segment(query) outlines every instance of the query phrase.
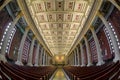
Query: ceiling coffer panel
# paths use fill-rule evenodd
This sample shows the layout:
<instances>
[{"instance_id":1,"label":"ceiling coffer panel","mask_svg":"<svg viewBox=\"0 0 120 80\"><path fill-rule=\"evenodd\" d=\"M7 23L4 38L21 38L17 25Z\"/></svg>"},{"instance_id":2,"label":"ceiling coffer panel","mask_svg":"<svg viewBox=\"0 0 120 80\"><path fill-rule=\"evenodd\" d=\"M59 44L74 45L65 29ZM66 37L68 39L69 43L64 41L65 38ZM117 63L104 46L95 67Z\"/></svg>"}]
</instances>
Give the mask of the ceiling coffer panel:
<instances>
[{"instance_id":1,"label":"ceiling coffer panel","mask_svg":"<svg viewBox=\"0 0 120 80\"><path fill-rule=\"evenodd\" d=\"M39 32L42 36L51 52L52 52L54 56L54 54L67 54L68 52L71 48L73 44L77 38L78 35L82 29L89 14L93 4L94 0L26 0L27 6L29 10L33 20L36 25L36 28L38 28Z\"/></svg>"}]
</instances>

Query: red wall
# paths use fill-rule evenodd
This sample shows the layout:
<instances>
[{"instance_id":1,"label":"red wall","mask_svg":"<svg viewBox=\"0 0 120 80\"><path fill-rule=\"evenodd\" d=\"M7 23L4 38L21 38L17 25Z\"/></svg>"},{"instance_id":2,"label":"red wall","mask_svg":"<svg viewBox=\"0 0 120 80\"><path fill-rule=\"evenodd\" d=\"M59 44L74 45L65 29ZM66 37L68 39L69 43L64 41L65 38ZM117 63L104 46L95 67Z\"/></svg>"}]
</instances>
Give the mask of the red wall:
<instances>
[{"instance_id":1,"label":"red wall","mask_svg":"<svg viewBox=\"0 0 120 80\"><path fill-rule=\"evenodd\" d=\"M100 44L101 50L103 56L103 60L107 60L112 58L112 53L111 53L109 44L106 36L103 29L105 28L101 28L99 32L97 34L98 39Z\"/></svg>"},{"instance_id":2,"label":"red wall","mask_svg":"<svg viewBox=\"0 0 120 80\"><path fill-rule=\"evenodd\" d=\"M31 42L27 36L26 39L24 43L22 55L22 60L23 64L27 64L29 54L30 44Z\"/></svg>"},{"instance_id":3,"label":"red wall","mask_svg":"<svg viewBox=\"0 0 120 80\"><path fill-rule=\"evenodd\" d=\"M11 20L11 19L8 14L7 11L3 10L1 10L0 13L0 42L1 40L3 35L6 28L6 27Z\"/></svg>"},{"instance_id":4,"label":"red wall","mask_svg":"<svg viewBox=\"0 0 120 80\"><path fill-rule=\"evenodd\" d=\"M92 62L98 62L98 60L96 48L95 43L93 37L89 42L91 54Z\"/></svg>"},{"instance_id":5,"label":"red wall","mask_svg":"<svg viewBox=\"0 0 120 80\"><path fill-rule=\"evenodd\" d=\"M112 12L112 13L109 18L108 20L112 25L113 26L118 37L120 43L120 11L119 10L115 8Z\"/></svg>"},{"instance_id":6,"label":"red wall","mask_svg":"<svg viewBox=\"0 0 120 80\"><path fill-rule=\"evenodd\" d=\"M18 51L20 43L22 38L22 34L18 28L17 29L14 36L12 41L11 44L9 54L9 58L15 60L17 60L17 54L15 55L13 54L16 46L17 50L15 51Z\"/></svg>"}]
</instances>

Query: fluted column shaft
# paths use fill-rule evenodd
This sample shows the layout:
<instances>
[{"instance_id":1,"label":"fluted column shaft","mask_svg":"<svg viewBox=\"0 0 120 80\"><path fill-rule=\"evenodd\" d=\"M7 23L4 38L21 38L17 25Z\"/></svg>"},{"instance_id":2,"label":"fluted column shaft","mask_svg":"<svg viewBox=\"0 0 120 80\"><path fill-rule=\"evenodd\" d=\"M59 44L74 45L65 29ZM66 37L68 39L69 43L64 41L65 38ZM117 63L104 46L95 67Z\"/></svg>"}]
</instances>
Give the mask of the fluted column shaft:
<instances>
[{"instance_id":1,"label":"fluted column shaft","mask_svg":"<svg viewBox=\"0 0 120 80\"><path fill-rule=\"evenodd\" d=\"M46 53L46 65L48 65L48 55Z\"/></svg>"},{"instance_id":2,"label":"fluted column shaft","mask_svg":"<svg viewBox=\"0 0 120 80\"><path fill-rule=\"evenodd\" d=\"M34 37L31 44L30 49L29 57L28 60L28 64L29 66L33 66L32 62L33 56L33 52L35 40L35 37Z\"/></svg>"},{"instance_id":3,"label":"fluted column shaft","mask_svg":"<svg viewBox=\"0 0 120 80\"><path fill-rule=\"evenodd\" d=\"M77 56L78 64L76 65L80 66L80 57L79 54L80 56L79 52L79 48L77 46Z\"/></svg>"},{"instance_id":4,"label":"fluted column shaft","mask_svg":"<svg viewBox=\"0 0 120 80\"><path fill-rule=\"evenodd\" d=\"M22 62L22 56L24 44L26 38L29 31L29 27L28 26L25 30L24 34L21 41L18 53L17 61L15 63L19 65L23 65Z\"/></svg>"},{"instance_id":5,"label":"fluted column shaft","mask_svg":"<svg viewBox=\"0 0 120 80\"><path fill-rule=\"evenodd\" d=\"M85 45L86 45L87 57L88 62L87 66L91 66L92 65L91 54L89 45L86 37L84 35Z\"/></svg>"},{"instance_id":6,"label":"fluted column shaft","mask_svg":"<svg viewBox=\"0 0 120 80\"><path fill-rule=\"evenodd\" d=\"M90 27L90 29L92 33L94 39L97 52L98 62L97 64L98 66L104 64L104 62L102 58L102 55L100 46L99 41L95 32L94 28L92 27Z\"/></svg>"},{"instance_id":7,"label":"fluted column shaft","mask_svg":"<svg viewBox=\"0 0 120 80\"><path fill-rule=\"evenodd\" d=\"M40 47L38 42L37 46L35 59L35 66L38 66L39 58L39 47Z\"/></svg>"},{"instance_id":8,"label":"fluted column shaft","mask_svg":"<svg viewBox=\"0 0 120 80\"><path fill-rule=\"evenodd\" d=\"M44 49L43 55L43 59L42 57L43 61L43 67L45 64L45 54L46 54Z\"/></svg>"},{"instance_id":9,"label":"fluted column shaft","mask_svg":"<svg viewBox=\"0 0 120 80\"><path fill-rule=\"evenodd\" d=\"M43 46L42 48L41 46L40 57L40 66L42 66L42 60L43 62L42 58L43 60L43 56L42 56L44 52Z\"/></svg>"},{"instance_id":10,"label":"fluted column shaft","mask_svg":"<svg viewBox=\"0 0 120 80\"><path fill-rule=\"evenodd\" d=\"M84 66L85 66L85 57L83 51L82 43L80 43L81 56L81 67Z\"/></svg>"},{"instance_id":11,"label":"fluted column shaft","mask_svg":"<svg viewBox=\"0 0 120 80\"><path fill-rule=\"evenodd\" d=\"M74 61L75 59L74 63L75 67L77 65L77 61L76 52L76 48L74 51Z\"/></svg>"}]
</instances>

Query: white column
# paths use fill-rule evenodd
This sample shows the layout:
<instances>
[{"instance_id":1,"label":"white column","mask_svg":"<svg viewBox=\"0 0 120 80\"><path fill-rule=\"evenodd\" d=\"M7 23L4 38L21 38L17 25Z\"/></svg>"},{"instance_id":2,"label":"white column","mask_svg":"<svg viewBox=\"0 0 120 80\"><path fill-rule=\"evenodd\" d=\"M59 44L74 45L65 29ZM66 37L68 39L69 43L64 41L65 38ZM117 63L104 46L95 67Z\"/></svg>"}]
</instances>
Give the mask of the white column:
<instances>
[{"instance_id":1,"label":"white column","mask_svg":"<svg viewBox=\"0 0 120 80\"><path fill-rule=\"evenodd\" d=\"M45 65L47 65L47 52L46 55L46 61Z\"/></svg>"},{"instance_id":2,"label":"white column","mask_svg":"<svg viewBox=\"0 0 120 80\"><path fill-rule=\"evenodd\" d=\"M68 56L68 61L70 66L71 64L71 60L70 62L71 56Z\"/></svg>"},{"instance_id":3,"label":"white column","mask_svg":"<svg viewBox=\"0 0 120 80\"><path fill-rule=\"evenodd\" d=\"M101 19L104 24L110 35L111 40L113 44L114 52L115 50L115 57L113 61L116 62L119 60L120 60L120 54L119 49L116 38L115 37L113 32L105 18L98 12L98 15L100 19Z\"/></svg>"},{"instance_id":4,"label":"white column","mask_svg":"<svg viewBox=\"0 0 120 80\"><path fill-rule=\"evenodd\" d=\"M68 58L69 65L71 65L70 60L70 55Z\"/></svg>"},{"instance_id":5,"label":"white column","mask_svg":"<svg viewBox=\"0 0 120 80\"><path fill-rule=\"evenodd\" d=\"M48 65L50 65L50 56L48 56Z\"/></svg>"},{"instance_id":6,"label":"white column","mask_svg":"<svg viewBox=\"0 0 120 80\"><path fill-rule=\"evenodd\" d=\"M120 7L116 2L115 0L107 0L110 1L120 12Z\"/></svg>"},{"instance_id":7,"label":"white column","mask_svg":"<svg viewBox=\"0 0 120 80\"><path fill-rule=\"evenodd\" d=\"M74 60L74 65L77 66L77 63L76 58L77 60L76 53L76 48L74 51L74 58L75 62Z\"/></svg>"},{"instance_id":8,"label":"white column","mask_svg":"<svg viewBox=\"0 0 120 80\"><path fill-rule=\"evenodd\" d=\"M5 1L0 7L0 11L9 3L13 0L5 0Z\"/></svg>"},{"instance_id":9,"label":"white column","mask_svg":"<svg viewBox=\"0 0 120 80\"><path fill-rule=\"evenodd\" d=\"M81 67L85 66L85 60L84 62L85 58L83 51L82 43L80 43L81 56Z\"/></svg>"},{"instance_id":10,"label":"white column","mask_svg":"<svg viewBox=\"0 0 120 80\"><path fill-rule=\"evenodd\" d=\"M45 52L45 67L46 65L46 56L47 54Z\"/></svg>"},{"instance_id":11,"label":"white column","mask_svg":"<svg viewBox=\"0 0 120 80\"><path fill-rule=\"evenodd\" d=\"M72 54L71 52L71 59L70 63L71 61L71 67L73 65L73 61Z\"/></svg>"},{"instance_id":12,"label":"white column","mask_svg":"<svg viewBox=\"0 0 120 80\"><path fill-rule=\"evenodd\" d=\"M47 65L47 52L46 54L46 58L45 65Z\"/></svg>"},{"instance_id":13,"label":"white column","mask_svg":"<svg viewBox=\"0 0 120 80\"><path fill-rule=\"evenodd\" d=\"M39 47L40 47L38 42L37 46L35 59L35 66L38 66L39 56Z\"/></svg>"},{"instance_id":14,"label":"white column","mask_svg":"<svg viewBox=\"0 0 120 80\"><path fill-rule=\"evenodd\" d=\"M79 48L77 46L77 59L78 57L77 61L78 59L78 64L76 65L80 66L80 58L79 54L80 56L79 52Z\"/></svg>"},{"instance_id":15,"label":"white column","mask_svg":"<svg viewBox=\"0 0 120 80\"><path fill-rule=\"evenodd\" d=\"M42 57L43 61L43 66L45 66L45 54L46 54L44 49L43 55L43 59Z\"/></svg>"},{"instance_id":16,"label":"white column","mask_svg":"<svg viewBox=\"0 0 120 80\"><path fill-rule=\"evenodd\" d=\"M50 62L51 58L52 57L48 56L48 65L50 65Z\"/></svg>"},{"instance_id":17,"label":"white column","mask_svg":"<svg viewBox=\"0 0 120 80\"><path fill-rule=\"evenodd\" d=\"M29 57L28 60L28 64L29 66L33 66L32 62L33 56L33 52L35 40L35 38L34 36L30 47Z\"/></svg>"},{"instance_id":18,"label":"white column","mask_svg":"<svg viewBox=\"0 0 120 80\"><path fill-rule=\"evenodd\" d=\"M48 64L48 55L46 53L46 67Z\"/></svg>"},{"instance_id":19,"label":"white column","mask_svg":"<svg viewBox=\"0 0 120 80\"><path fill-rule=\"evenodd\" d=\"M22 62L22 56L24 43L26 38L29 31L29 27L28 26L25 30L24 34L21 41L18 53L17 61L14 63L18 65L23 65Z\"/></svg>"},{"instance_id":20,"label":"white column","mask_svg":"<svg viewBox=\"0 0 120 80\"><path fill-rule=\"evenodd\" d=\"M92 33L95 43L95 44L97 51L98 63L97 64L98 66L104 64L104 62L102 58L102 55L100 46L97 36L93 27L90 27L90 29Z\"/></svg>"},{"instance_id":21,"label":"white column","mask_svg":"<svg viewBox=\"0 0 120 80\"><path fill-rule=\"evenodd\" d=\"M46 64L46 53L45 51L44 58L44 67Z\"/></svg>"},{"instance_id":22,"label":"white column","mask_svg":"<svg viewBox=\"0 0 120 80\"><path fill-rule=\"evenodd\" d=\"M5 54L7 45L10 35L12 31L15 26L16 22L17 23L21 16L21 13L19 13L17 17L12 21L14 22L12 22L10 27L6 33L5 38L2 45L1 49L0 60L4 61L5 63L7 61L5 57Z\"/></svg>"},{"instance_id":23,"label":"white column","mask_svg":"<svg viewBox=\"0 0 120 80\"><path fill-rule=\"evenodd\" d=\"M75 55L73 50L73 65L75 65Z\"/></svg>"},{"instance_id":24,"label":"white column","mask_svg":"<svg viewBox=\"0 0 120 80\"><path fill-rule=\"evenodd\" d=\"M49 67L49 55L47 55L47 64Z\"/></svg>"},{"instance_id":25,"label":"white column","mask_svg":"<svg viewBox=\"0 0 120 80\"><path fill-rule=\"evenodd\" d=\"M71 65L71 56L68 57L69 61L69 65Z\"/></svg>"},{"instance_id":26,"label":"white column","mask_svg":"<svg viewBox=\"0 0 120 80\"><path fill-rule=\"evenodd\" d=\"M41 44L39 42L39 51L38 60L38 64L40 67L40 61L41 49Z\"/></svg>"},{"instance_id":27,"label":"white column","mask_svg":"<svg viewBox=\"0 0 120 80\"><path fill-rule=\"evenodd\" d=\"M75 64L75 56L73 52L73 67Z\"/></svg>"},{"instance_id":28,"label":"white column","mask_svg":"<svg viewBox=\"0 0 120 80\"><path fill-rule=\"evenodd\" d=\"M87 57L88 62L87 66L91 66L92 65L91 54L89 45L86 37L84 35L85 45L86 45Z\"/></svg>"},{"instance_id":29,"label":"white column","mask_svg":"<svg viewBox=\"0 0 120 80\"><path fill-rule=\"evenodd\" d=\"M71 56L72 66L74 66L74 54L73 56L74 53L72 51Z\"/></svg>"},{"instance_id":30,"label":"white column","mask_svg":"<svg viewBox=\"0 0 120 80\"><path fill-rule=\"evenodd\" d=\"M40 57L40 66L42 66L42 60L43 62L42 58L43 60L43 56L42 56L44 52L44 50L42 46L41 45Z\"/></svg>"}]
</instances>

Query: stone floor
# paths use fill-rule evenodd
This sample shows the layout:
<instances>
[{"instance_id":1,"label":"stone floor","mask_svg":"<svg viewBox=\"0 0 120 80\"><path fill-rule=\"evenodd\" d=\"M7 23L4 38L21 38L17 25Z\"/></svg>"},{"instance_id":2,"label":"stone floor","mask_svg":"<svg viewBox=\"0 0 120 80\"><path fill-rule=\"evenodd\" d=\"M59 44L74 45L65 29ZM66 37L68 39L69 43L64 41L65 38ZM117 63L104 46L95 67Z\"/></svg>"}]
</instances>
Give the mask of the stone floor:
<instances>
[{"instance_id":1,"label":"stone floor","mask_svg":"<svg viewBox=\"0 0 120 80\"><path fill-rule=\"evenodd\" d=\"M53 80L67 80L67 79L62 69L60 68L58 68L53 78Z\"/></svg>"}]
</instances>

